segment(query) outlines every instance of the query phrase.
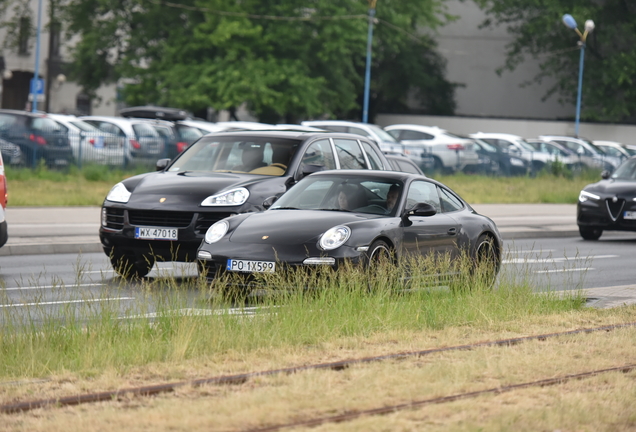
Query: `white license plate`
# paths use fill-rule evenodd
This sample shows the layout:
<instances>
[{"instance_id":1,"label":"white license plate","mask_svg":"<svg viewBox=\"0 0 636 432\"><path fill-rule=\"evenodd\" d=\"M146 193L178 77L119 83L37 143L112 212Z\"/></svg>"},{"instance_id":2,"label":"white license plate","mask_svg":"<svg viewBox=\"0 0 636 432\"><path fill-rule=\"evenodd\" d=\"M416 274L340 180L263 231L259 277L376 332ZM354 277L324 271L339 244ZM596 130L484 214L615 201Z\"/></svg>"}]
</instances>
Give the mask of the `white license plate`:
<instances>
[{"instance_id":1,"label":"white license plate","mask_svg":"<svg viewBox=\"0 0 636 432\"><path fill-rule=\"evenodd\" d=\"M178 240L178 229L174 228L145 227L135 227L135 238L138 239L165 240Z\"/></svg>"},{"instance_id":2,"label":"white license plate","mask_svg":"<svg viewBox=\"0 0 636 432\"><path fill-rule=\"evenodd\" d=\"M275 272L275 262L242 260L228 259L226 268L228 271L241 272L269 273Z\"/></svg>"},{"instance_id":3,"label":"white license plate","mask_svg":"<svg viewBox=\"0 0 636 432\"><path fill-rule=\"evenodd\" d=\"M623 217L625 219L632 220L636 219L636 211L625 211Z\"/></svg>"}]
</instances>

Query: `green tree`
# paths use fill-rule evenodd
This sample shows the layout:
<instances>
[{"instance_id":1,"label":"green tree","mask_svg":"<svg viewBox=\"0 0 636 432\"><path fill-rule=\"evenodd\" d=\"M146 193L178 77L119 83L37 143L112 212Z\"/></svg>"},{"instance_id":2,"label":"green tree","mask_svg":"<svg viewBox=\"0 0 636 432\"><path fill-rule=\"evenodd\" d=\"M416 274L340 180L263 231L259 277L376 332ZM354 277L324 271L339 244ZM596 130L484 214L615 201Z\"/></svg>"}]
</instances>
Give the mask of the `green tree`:
<instances>
[{"instance_id":1,"label":"green tree","mask_svg":"<svg viewBox=\"0 0 636 432\"><path fill-rule=\"evenodd\" d=\"M587 38L583 81L581 118L588 121L636 123L636 88L633 82L636 76L636 2L628 0L579 1L561 0L475 0L489 15L483 26L505 25L515 40L507 46L507 59L500 71L511 70L522 66L527 56L540 61L540 71L533 80L540 83L547 78L554 79L555 83L546 93L545 98L555 95L561 102L576 103L580 54L577 44L580 39L578 35L562 23L562 16L569 13L575 18L581 31L586 20L592 19L597 27Z\"/></svg>"},{"instance_id":2,"label":"green tree","mask_svg":"<svg viewBox=\"0 0 636 432\"><path fill-rule=\"evenodd\" d=\"M91 95L101 84L125 78L124 98L129 105L151 103L197 110L210 106L219 109L233 109L244 103L263 121L290 121L323 115L342 118L360 118L366 48L368 4L363 0L243 0L174 0L170 3L157 0L69 0L63 11L69 36L79 40L72 52L72 76ZM421 102L419 112L434 114L453 114L455 85L444 79L445 65L430 37L422 34L422 30L434 28L451 19L444 11L442 0L379 0L377 7L377 21L373 43L373 55L371 112L408 112L407 98L412 92Z\"/></svg>"}]
</instances>

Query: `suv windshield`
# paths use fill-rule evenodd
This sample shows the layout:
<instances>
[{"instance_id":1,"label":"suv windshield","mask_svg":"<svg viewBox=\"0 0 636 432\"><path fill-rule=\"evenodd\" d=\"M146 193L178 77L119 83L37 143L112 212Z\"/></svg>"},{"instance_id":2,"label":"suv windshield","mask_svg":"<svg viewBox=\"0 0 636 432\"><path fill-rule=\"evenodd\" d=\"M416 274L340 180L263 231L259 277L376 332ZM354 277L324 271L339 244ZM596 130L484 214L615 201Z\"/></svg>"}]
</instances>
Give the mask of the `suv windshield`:
<instances>
[{"instance_id":1,"label":"suv windshield","mask_svg":"<svg viewBox=\"0 0 636 432\"><path fill-rule=\"evenodd\" d=\"M168 171L173 172L233 172L272 175L282 175L287 168L292 157L301 142L297 140L276 138L250 137L216 137L212 139L200 140L188 148L177 158ZM279 170L260 170L264 167L278 166Z\"/></svg>"},{"instance_id":2,"label":"suv windshield","mask_svg":"<svg viewBox=\"0 0 636 432\"><path fill-rule=\"evenodd\" d=\"M636 180L636 159L629 159L624 163L616 169L616 171L612 174L611 178L621 180Z\"/></svg>"}]
</instances>

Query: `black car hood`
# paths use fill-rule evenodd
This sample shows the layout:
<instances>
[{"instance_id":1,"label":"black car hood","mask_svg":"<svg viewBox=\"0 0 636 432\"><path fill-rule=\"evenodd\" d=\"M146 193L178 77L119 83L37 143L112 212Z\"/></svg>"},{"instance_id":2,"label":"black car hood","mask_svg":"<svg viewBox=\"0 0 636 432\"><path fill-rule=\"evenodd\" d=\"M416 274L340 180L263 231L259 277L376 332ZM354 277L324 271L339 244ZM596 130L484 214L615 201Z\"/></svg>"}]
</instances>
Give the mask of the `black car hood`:
<instances>
[{"instance_id":1,"label":"black car hood","mask_svg":"<svg viewBox=\"0 0 636 432\"><path fill-rule=\"evenodd\" d=\"M198 205L206 198L222 191L240 187L248 187L255 183L261 183L271 181L280 181L280 177L249 175L251 174L217 173L182 173L158 172L145 175L141 179L133 178L123 182L132 193L127 206L150 209L157 208L175 210L179 210L182 205ZM166 198L160 205L160 198Z\"/></svg>"},{"instance_id":2,"label":"black car hood","mask_svg":"<svg viewBox=\"0 0 636 432\"><path fill-rule=\"evenodd\" d=\"M589 192L597 192L603 194L626 196L631 197L636 195L636 181L616 180L603 180L601 181L587 186L583 189Z\"/></svg>"},{"instance_id":3,"label":"black car hood","mask_svg":"<svg viewBox=\"0 0 636 432\"><path fill-rule=\"evenodd\" d=\"M230 237L229 241L233 243L254 243L280 245L287 245L302 244L317 239L323 233L334 226L354 223L382 217L377 215L367 215L355 213L332 211L294 210L269 210L265 212L250 214L234 230Z\"/></svg>"}]
</instances>

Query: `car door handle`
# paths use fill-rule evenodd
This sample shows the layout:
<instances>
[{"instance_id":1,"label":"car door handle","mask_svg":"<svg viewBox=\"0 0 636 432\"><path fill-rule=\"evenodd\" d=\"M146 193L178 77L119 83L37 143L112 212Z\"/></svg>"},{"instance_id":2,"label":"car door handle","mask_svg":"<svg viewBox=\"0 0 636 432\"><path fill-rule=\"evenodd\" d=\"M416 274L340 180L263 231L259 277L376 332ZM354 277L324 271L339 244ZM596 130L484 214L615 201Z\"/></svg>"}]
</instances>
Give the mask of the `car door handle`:
<instances>
[{"instance_id":1,"label":"car door handle","mask_svg":"<svg viewBox=\"0 0 636 432\"><path fill-rule=\"evenodd\" d=\"M453 234L454 236L457 232L457 229L454 227L449 229L448 229L447 233L452 236Z\"/></svg>"}]
</instances>

